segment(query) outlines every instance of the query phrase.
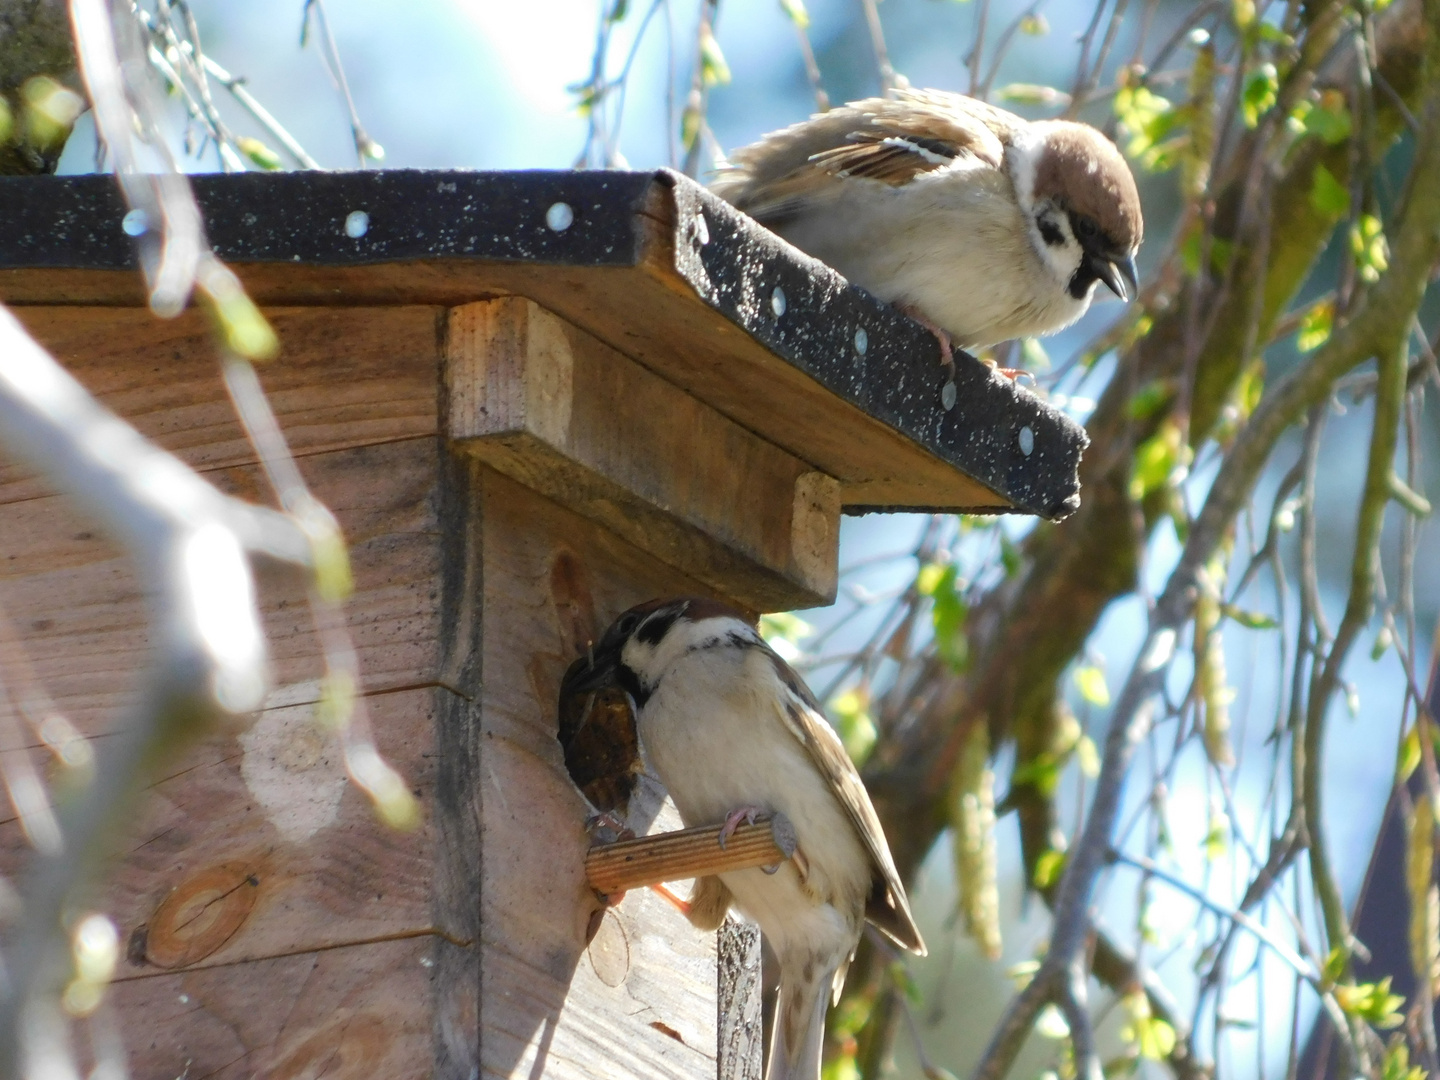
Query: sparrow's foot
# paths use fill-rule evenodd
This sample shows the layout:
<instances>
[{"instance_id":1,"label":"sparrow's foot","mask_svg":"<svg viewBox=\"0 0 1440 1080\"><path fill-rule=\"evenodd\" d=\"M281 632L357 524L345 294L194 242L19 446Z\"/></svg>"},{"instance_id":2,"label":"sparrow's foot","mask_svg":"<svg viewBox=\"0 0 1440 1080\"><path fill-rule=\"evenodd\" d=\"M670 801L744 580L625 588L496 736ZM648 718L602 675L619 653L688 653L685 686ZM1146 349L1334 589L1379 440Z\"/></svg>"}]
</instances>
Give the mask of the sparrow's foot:
<instances>
[{"instance_id":1,"label":"sparrow's foot","mask_svg":"<svg viewBox=\"0 0 1440 1080\"><path fill-rule=\"evenodd\" d=\"M650 886L651 890L668 902L687 918L691 918L692 908L691 902L681 897L662 883Z\"/></svg>"},{"instance_id":2,"label":"sparrow's foot","mask_svg":"<svg viewBox=\"0 0 1440 1080\"><path fill-rule=\"evenodd\" d=\"M982 362L1003 376L1014 381L1022 378L1028 378L1033 385L1035 379L1032 373L1023 369L1001 367L992 359L982 357Z\"/></svg>"},{"instance_id":3,"label":"sparrow's foot","mask_svg":"<svg viewBox=\"0 0 1440 1080\"><path fill-rule=\"evenodd\" d=\"M593 839L608 843L635 838L635 832L627 826L623 820L610 811L599 811L586 819L584 827L588 835ZM605 830L614 834L612 838L599 835Z\"/></svg>"},{"instance_id":4,"label":"sparrow's foot","mask_svg":"<svg viewBox=\"0 0 1440 1080\"><path fill-rule=\"evenodd\" d=\"M953 354L953 340L950 334L937 325L921 312L919 308L908 304L900 304L896 307L903 313L929 330L936 337L940 350L940 360L942 365L949 368L953 379L955 371L955 364Z\"/></svg>"},{"instance_id":5,"label":"sparrow's foot","mask_svg":"<svg viewBox=\"0 0 1440 1080\"><path fill-rule=\"evenodd\" d=\"M734 810L726 817L719 836L720 847L724 849L729 838L742 822L752 825L762 816L768 812L762 808L754 806L744 806Z\"/></svg>"}]
</instances>

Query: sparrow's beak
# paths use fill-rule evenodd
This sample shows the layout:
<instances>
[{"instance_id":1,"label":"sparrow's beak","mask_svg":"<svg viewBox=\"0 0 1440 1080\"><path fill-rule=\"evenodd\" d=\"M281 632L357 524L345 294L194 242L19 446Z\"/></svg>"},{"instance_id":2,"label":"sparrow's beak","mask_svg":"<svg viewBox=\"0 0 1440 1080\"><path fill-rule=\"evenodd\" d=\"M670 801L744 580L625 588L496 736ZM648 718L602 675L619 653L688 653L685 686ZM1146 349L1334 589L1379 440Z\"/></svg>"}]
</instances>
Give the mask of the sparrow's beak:
<instances>
[{"instance_id":1,"label":"sparrow's beak","mask_svg":"<svg viewBox=\"0 0 1440 1080\"><path fill-rule=\"evenodd\" d=\"M1089 268L1119 299L1126 301L1138 293L1137 273L1133 257L1127 256L1122 259L1112 261L1099 254L1089 254L1087 257Z\"/></svg>"},{"instance_id":2,"label":"sparrow's beak","mask_svg":"<svg viewBox=\"0 0 1440 1080\"><path fill-rule=\"evenodd\" d=\"M578 695L592 693L617 683L619 652L612 649L600 651L593 649L587 655L579 657L570 665L562 679L560 692L562 700Z\"/></svg>"}]
</instances>

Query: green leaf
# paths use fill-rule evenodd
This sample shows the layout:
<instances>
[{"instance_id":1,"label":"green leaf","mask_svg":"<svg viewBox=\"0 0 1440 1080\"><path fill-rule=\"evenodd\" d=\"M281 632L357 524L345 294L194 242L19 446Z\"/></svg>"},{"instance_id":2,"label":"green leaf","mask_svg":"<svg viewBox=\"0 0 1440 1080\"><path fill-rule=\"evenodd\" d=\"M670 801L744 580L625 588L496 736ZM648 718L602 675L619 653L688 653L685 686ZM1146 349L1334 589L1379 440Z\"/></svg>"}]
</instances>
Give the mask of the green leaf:
<instances>
[{"instance_id":1,"label":"green leaf","mask_svg":"<svg viewBox=\"0 0 1440 1080\"><path fill-rule=\"evenodd\" d=\"M1101 760L1095 743L1088 735L1084 735L1077 741L1075 752L1078 765L1083 775L1091 779L1098 777L1101 769Z\"/></svg>"},{"instance_id":2,"label":"green leaf","mask_svg":"<svg viewBox=\"0 0 1440 1080\"><path fill-rule=\"evenodd\" d=\"M240 356L253 361L270 360L279 353L279 339L261 311L238 284L233 288L222 288L201 293L209 303L210 311L228 347Z\"/></svg>"},{"instance_id":3,"label":"green leaf","mask_svg":"<svg viewBox=\"0 0 1440 1080\"><path fill-rule=\"evenodd\" d=\"M944 567L938 578L921 573L928 579L922 583L917 577L917 589L932 598L932 621L937 652L956 673L963 671L968 661L968 643L964 632L968 615L968 604L961 593L965 583L959 580L957 568L952 564Z\"/></svg>"},{"instance_id":4,"label":"green leaf","mask_svg":"<svg viewBox=\"0 0 1440 1080\"><path fill-rule=\"evenodd\" d=\"M1059 1008L1052 1003L1044 1007L1035 1020L1035 1032L1045 1038L1056 1041L1070 1038L1070 1028Z\"/></svg>"},{"instance_id":5,"label":"green leaf","mask_svg":"<svg viewBox=\"0 0 1440 1080\"><path fill-rule=\"evenodd\" d=\"M1083 698L1097 707L1105 707L1110 704L1111 698L1104 674L1098 667L1091 665L1082 665L1075 670L1073 678Z\"/></svg>"},{"instance_id":6,"label":"green leaf","mask_svg":"<svg viewBox=\"0 0 1440 1080\"><path fill-rule=\"evenodd\" d=\"M282 162L278 154L263 142L257 139L249 137L238 138L236 144L239 150L252 162L263 169L271 171L280 170L282 166Z\"/></svg>"},{"instance_id":7,"label":"green leaf","mask_svg":"<svg viewBox=\"0 0 1440 1080\"><path fill-rule=\"evenodd\" d=\"M1260 117L1274 105L1278 95L1279 83L1277 69L1273 63L1266 62L1261 64L1247 77L1242 94L1242 109L1247 127L1253 129L1258 125Z\"/></svg>"},{"instance_id":8,"label":"green leaf","mask_svg":"<svg viewBox=\"0 0 1440 1080\"><path fill-rule=\"evenodd\" d=\"M1380 221L1372 215L1362 214L1352 226L1350 233L1350 245L1360 277L1372 285L1388 267L1388 245Z\"/></svg>"},{"instance_id":9,"label":"green leaf","mask_svg":"<svg viewBox=\"0 0 1440 1080\"><path fill-rule=\"evenodd\" d=\"M918 593L925 596L933 596L950 568L948 564L940 563L931 563L921 567L916 578L915 586Z\"/></svg>"},{"instance_id":10,"label":"green leaf","mask_svg":"<svg viewBox=\"0 0 1440 1080\"><path fill-rule=\"evenodd\" d=\"M1021 354L1023 365L1027 371L1042 371L1047 370L1051 367L1050 359L1047 352L1038 340L1034 338L1024 338L1021 342Z\"/></svg>"},{"instance_id":11,"label":"green leaf","mask_svg":"<svg viewBox=\"0 0 1440 1080\"><path fill-rule=\"evenodd\" d=\"M1343 975L1348 962L1348 954L1341 948L1337 946L1328 953L1321 972L1321 984L1323 988L1328 989L1336 984Z\"/></svg>"},{"instance_id":12,"label":"green leaf","mask_svg":"<svg viewBox=\"0 0 1440 1080\"><path fill-rule=\"evenodd\" d=\"M1032 878L1034 887L1041 890L1047 890L1059 881L1063 873L1067 855L1062 851L1050 847L1037 858Z\"/></svg>"},{"instance_id":13,"label":"green leaf","mask_svg":"<svg viewBox=\"0 0 1440 1080\"><path fill-rule=\"evenodd\" d=\"M1387 1049L1382 1068L1382 1080L1425 1080L1426 1073L1422 1065L1411 1066L1409 1062L1409 1049L1405 1039L1397 1034Z\"/></svg>"},{"instance_id":14,"label":"green leaf","mask_svg":"<svg viewBox=\"0 0 1440 1080\"><path fill-rule=\"evenodd\" d=\"M1272 616L1239 608L1232 604L1226 603L1221 605L1221 612L1224 616L1249 629L1262 630L1276 629L1279 625L1278 620Z\"/></svg>"},{"instance_id":15,"label":"green leaf","mask_svg":"<svg viewBox=\"0 0 1440 1080\"><path fill-rule=\"evenodd\" d=\"M708 86L727 84L731 81L731 73L719 44L707 25L701 34L700 43L700 57L702 80Z\"/></svg>"},{"instance_id":16,"label":"green leaf","mask_svg":"<svg viewBox=\"0 0 1440 1080\"><path fill-rule=\"evenodd\" d=\"M702 121L702 111L698 94L693 94L682 113L681 122L681 138L683 148L688 151L694 147L701 131Z\"/></svg>"},{"instance_id":17,"label":"green leaf","mask_svg":"<svg viewBox=\"0 0 1440 1080\"><path fill-rule=\"evenodd\" d=\"M1007 578L1013 577L1021 567L1023 559L1020 549L1002 529L1000 536L1000 554L1001 564Z\"/></svg>"},{"instance_id":18,"label":"green leaf","mask_svg":"<svg viewBox=\"0 0 1440 1080\"><path fill-rule=\"evenodd\" d=\"M1372 646L1370 657L1372 661L1378 661L1389 649L1393 643L1392 635L1388 626L1382 626L1379 631Z\"/></svg>"},{"instance_id":19,"label":"green leaf","mask_svg":"<svg viewBox=\"0 0 1440 1080\"><path fill-rule=\"evenodd\" d=\"M1152 1015L1148 1000L1143 992L1136 991L1125 995L1124 1000L1130 1019L1121 1032L1121 1038L1133 1046L1141 1058L1162 1062L1173 1051L1176 1043L1176 1032L1170 1024Z\"/></svg>"},{"instance_id":20,"label":"green leaf","mask_svg":"<svg viewBox=\"0 0 1440 1080\"><path fill-rule=\"evenodd\" d=\"M803 0L779 0L782 10L796 27L803 30L809 27L810 19Z\"/></svg>"},{"instance_id":21,"label":"green leaf","mask_svg":"<svg viewBox=\"0 0 1440 1080\"><path fill-rule=\"evenodd\" d=\"M1069 104L1071 99L1069 94L1047 85L1024 83L1010 83L997 89L995 93L1000 100L1021 104L1040 106L1064 106Z\"/></svg>"},{"instance_id":22,"label":"green leaf","mask_svg":"<svg viewBox=\"0 0 1440 1080\"><path fill-rule=\"evenodd\" d=\"M923 1003L923 996L917 983L904 962L900 960L895 960L888 966L888 973L892 982L912 1005L918 1005Z\"/></svg>"},{"instance_id":23,"label":"green leaf","mask_svg":"<svg viewBox=\"0 0 1440 1080\"><path fill-rule=\"evenodd\" d=\"M1297 348L1302 352L1310 352L1317 348L1328 340L1332 332L1334 313L1334 299L1323 299L1311 305L1301 317L1300 327L1296 340Z\"/></svg>"},{"instance_id":24,"label":"green leaf","mask_svg":"<svg viewBox=\"0 0 1440 1080\"><path fill-rule=\"evenodd\" d=\"M1212 805L1207 826L1207 832L1202 843L1207 860L1214 862L1223 857L1228 849L1230 824L1229 818L1220 807Z\"/></svg>"},{"instance_id":25,"label":"green leaf","mask_svg":"<svg viewBox=\"0 0 1440 1080\"><path fill-rule=\"evenodd\" d=\"M1342 93L1335 90L1327 90L1321 94L1318 102L1303 100L1295 107L1287 121L1287 128L1296 136L1314 136L1327 145L1335 145L1348 138L1352 130L1352 122L1349 108Z\"/></svg>"},{"instance_id":26,"label":"green leaf","mask_svg":"<svg viewBox=\"0 0 1440 1080\"><path fill-rule=\"evenodd\" d=\"M1173 165L1174 161L1168 162L1160 144L1180 123L1183 118L1172 102L1142 86L1123 87L1116 93L1113 104L1115 115L1130 137L1125 152L1148 170L1161 171Z\"/></svg>"},{"instance_id":27,"label":"green leaf","mask_svg":"<svg viewBox=\"0 0 1440 1080\"><path fill-rule=\"evenodd\" d=\"M1168 485L1176 485L1184 478L1192 454L1177 423L1167 418L1154 434L1137 448L1132 468L1129 490L1130 498L1137 502Z\"/></svg>"},{"instance_id":28,"label":"green leaf","mask_svg":"<svg viewBox=\"0 0 1440 1080\"><path fill-rule=\"evenodd\" d=\"M1408 780L1420 763L1422 757L1418 725L1414 725L1406 733L1399 748L1396 775L1396 783L1400 784Z\"/></svg>"},{"instance_id":29,"label":"green leaf","mask_svg":"<svg viewBox=\"0 0 1440 1080\"><path fill-rule=\"evenodd\" d=\"M813 634L813 626L792 612L780 612L761 615L759 622L759 628L762 638L773 645L774 641L781 640L794 644Z\"/></svg>"},{"instance_id":30,"label":"green leaf","mask_svg":"<svg viewBox=\"0 0 1440 1080\"><path fill-rule=\"evenodd\" d=\"M1023 762L1017 762L1012 770L1010 783L1012 788L1032 787L1043 796L1049 796L1057 789L1061 773L1061 764L1060 757L1051 752L1043 752Z\"/></svg>"},{"instance_id":31,"label":"green leaf","mask_svg":"<svg viewBox=\"0 0 1440 1080\"><path fill-rule=\"evenodd\" d=\"M848 755L857 768L863 766L875 746L878 736L877 728L868 712L869 693L861 688L854 688L841 693L832 699L828 710L835 719L837 730Z\"/></svg>"},{"instance_id":32,"label":"green leaf","mask_svg":"<svg viewBox=\"0 0 1440 1080\"><path fill-rule=\"evenodd\" d=\"M628 12L628 0L615 0L615 3L607 17L607 21L612 24L618 23L624 20Z\"/></svg>"},{"instance_id":33,"label":"green leaf","mask_svg":"<svg viewBox=\"0 0 1440 1080\"><path fill-rule=\"evenodd\" d=\"M1174 387L1168 380L1153 380L1145 385L1131 397L1126 406L1127 415L1133 420L1144 420L1156 414L1174 398Z\"/></svg>"},{"instance_id":34,"label":"green leaf","mask_svg":"<svg viewBox=\"0 0 1440 1080\"><path fill-rule=\"evenodd\" d=\"M1350 195L1348 189L1322 164L1317 164L1314 171L1309 199L1312 207L1317 213L1331 220L1338 220L1349 213L1350 205Z\"/></svg>"},{"instance_id":35,"label":"green leaf","mask_svg":"<svg viewBox=\"0 0 1440 1080\"><path fill-rule=\"evenodd\" d=\"M0 95L0 146L9 141L13 128L13 116L10 108L4 97Z\"/></svg>"},{"instance_id":36,"label":"green leaf","mask_svg":"<svg viewBox=\"0 0 1440 1080\"><path fill-rule=\"evenodd\" d=\"M1336 986L1333 991L1336 1002L1345 1013L1363 1019L1383 1029L1398 1027L1404 1020L1404 1015L1397 1010L1404 1004L1403 996L1390 993L1391 977L1387 976L1378 982L1354 984Z\"/></svg>"}]
</instances>

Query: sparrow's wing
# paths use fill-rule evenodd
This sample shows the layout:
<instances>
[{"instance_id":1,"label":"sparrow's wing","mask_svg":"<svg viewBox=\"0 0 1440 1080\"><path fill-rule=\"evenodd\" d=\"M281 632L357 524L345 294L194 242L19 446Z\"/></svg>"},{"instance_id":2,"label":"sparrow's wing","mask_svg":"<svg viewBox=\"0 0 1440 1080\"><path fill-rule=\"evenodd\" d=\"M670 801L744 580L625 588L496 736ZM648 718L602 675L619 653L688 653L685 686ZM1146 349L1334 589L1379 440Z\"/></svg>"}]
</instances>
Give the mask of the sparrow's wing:
<instances>
[{"instance_id":1,"label":"sparrow's wing","mask_svg":"<svg viewBox=\"0 0 1440 1080\"><path fill-rule=\"evenodd\" d=\"M804 746L848 814L866 848L877 875L866 905L866 917L899 945L922 956L927 951L914 921L880 822L859 775L834 730L822 715L820 707L805 683L784 660L762 644L786 691L781 712L788 728Z\"/></svg>"},{"instance_id":2,"label":"sparrow's wing","mask_svg":"<svg viewBox=\"0 0 1440 1080\"><path fill-rule=\"evenodd\" d=\"M983 168L1001 168L1005 143L1023 121L1012 114L967 97L930 91L906 91L893 98L870 99L839 108L765 137L762 141L734 153L734 166L720 175L712 186L717 193L761 222L774 223L837 191L849 179L869 179L900 187L923 174L959 164Z\"/></svg>"}]
</instances>

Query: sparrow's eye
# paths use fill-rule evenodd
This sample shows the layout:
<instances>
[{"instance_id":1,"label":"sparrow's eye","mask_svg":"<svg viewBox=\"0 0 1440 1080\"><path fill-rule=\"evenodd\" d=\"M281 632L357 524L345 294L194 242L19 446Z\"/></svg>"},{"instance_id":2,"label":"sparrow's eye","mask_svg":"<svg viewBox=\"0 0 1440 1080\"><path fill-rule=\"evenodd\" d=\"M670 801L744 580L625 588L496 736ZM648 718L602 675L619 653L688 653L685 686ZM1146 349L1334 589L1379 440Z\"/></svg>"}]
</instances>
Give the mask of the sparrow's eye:
<instances>
[{"instance_id":1,"label":"sparrow's eye","mask_svg":"<svg viewBox=\"0 0 1440 1080\"><path fill-rule=\"evenodd\" d=\"M1077 215L1072 218L1072 227L1078 239L1083 243L1094 242L1100 235L1099 225L1092 218Z\"/></svg>"},{"instance_id":2,"label":"sparrow's eye","mask_svg":"<svg viewBox=\"0 0 1440 1080\"><path fill-rule=\"evenodd\" d=\"M639 615L631 613L624 616L617 625L618 634L623 637L628 637L635 629L640 620Z\"/></svg>"}]
</instances>

